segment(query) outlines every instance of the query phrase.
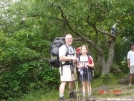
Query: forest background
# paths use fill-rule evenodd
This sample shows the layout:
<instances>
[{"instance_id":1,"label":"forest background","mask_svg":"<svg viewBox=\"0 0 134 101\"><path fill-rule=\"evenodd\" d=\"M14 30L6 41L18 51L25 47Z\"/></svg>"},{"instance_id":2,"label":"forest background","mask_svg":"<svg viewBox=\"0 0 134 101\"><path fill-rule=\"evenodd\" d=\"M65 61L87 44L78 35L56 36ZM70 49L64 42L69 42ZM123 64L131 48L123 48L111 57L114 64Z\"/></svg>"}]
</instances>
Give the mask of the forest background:
<instances>
[{"instance_id":1,"label":"forest background","mask_svg":"<svg viewBox=\"0 0 134 101\"><path fill-rule=\"evenodd\" d=\"M54 89L58 89L59 83L59 74L57 69L50 70L48 61L50 56L49 51L50 46L54 38L64 36L68 33L72 34L74 38L73 46L76 48L83 44L88 44L91 54L94 59L95 64L95 68L94 72L95 76L94 78L109 78L115 76L121 72L125 74L129 71L127 67L126 60L127 53L130 49L129 43L134 42L134 8L134 4L133 0L115 0L0 0L0 86L0 99L4 99L9 100L14 99L29 93L30 92L42 89L47 93ZM116 31L114 34L111 34L111 27L117 22Z\"/></svg>"}]
</instances>

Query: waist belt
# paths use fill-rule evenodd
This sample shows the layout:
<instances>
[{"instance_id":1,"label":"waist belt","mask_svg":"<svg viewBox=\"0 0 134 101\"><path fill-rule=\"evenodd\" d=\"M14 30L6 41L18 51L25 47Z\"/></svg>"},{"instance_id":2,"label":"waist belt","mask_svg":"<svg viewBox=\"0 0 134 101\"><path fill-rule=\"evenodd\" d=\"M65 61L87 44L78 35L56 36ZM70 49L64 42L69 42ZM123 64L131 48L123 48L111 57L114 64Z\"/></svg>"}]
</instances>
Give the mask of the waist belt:
<instances>
[{"instance_id":1,"label":"waist belt","mask_svg":"<svg viewBox=\"0 0 134 101\"><path fill-rule=\"evenodd\" d=\"M61 73L63 76L63 66L66 65L70 65L71 74L75 73L74 72L73 64L71 60L71 62L69 61L65 61L65 63L63 64L61 64Z\"/></svg>"},{"instance_id":2,"label":"waist belt","mask_svg":"<svg viewBox=\"0 0 134 101\"><path fill-rule=\"evenodd\" d=\"M61 65L71 65L73 64L69 61L65 61L65 63Z\"/></svg>"}]
</instances>

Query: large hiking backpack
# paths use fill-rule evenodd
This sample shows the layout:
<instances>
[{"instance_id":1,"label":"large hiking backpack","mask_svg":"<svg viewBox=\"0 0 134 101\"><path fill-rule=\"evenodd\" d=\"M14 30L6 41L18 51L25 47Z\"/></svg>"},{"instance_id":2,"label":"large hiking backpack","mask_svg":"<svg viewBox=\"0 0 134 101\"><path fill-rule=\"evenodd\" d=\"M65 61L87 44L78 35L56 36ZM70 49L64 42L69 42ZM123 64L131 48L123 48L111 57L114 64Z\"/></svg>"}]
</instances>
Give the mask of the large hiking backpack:
<instances>
[{"instance_id":1,"label":"large hiking backpack","mask_svg":"<svg viewBox=\"0 0 134 101\"><path fill-rule=\"evenodd\" d=\"M65 38L63 37L56 37L50 47L50 52L49 50L50 54L50 61L49 59L50 66L51 70L53 68L51 67L59 68L61 64L59 60L59 48L64 44L65 40Z\"/></svg>"}]
</instances>

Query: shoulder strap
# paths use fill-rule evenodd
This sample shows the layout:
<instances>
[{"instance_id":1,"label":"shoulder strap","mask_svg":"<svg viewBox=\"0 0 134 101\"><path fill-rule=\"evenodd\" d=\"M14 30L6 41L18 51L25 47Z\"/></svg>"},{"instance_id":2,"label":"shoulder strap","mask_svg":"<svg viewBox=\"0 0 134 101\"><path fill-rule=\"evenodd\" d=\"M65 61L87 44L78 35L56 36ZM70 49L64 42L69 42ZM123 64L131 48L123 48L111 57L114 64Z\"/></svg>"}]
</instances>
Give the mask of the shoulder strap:
<instances>
[{"instance_id":1,"label":"shoulder strap","mask_svg":"<svg viewBox=\"0 0 134 101\"><path fill-rule=\"evenodd\" d=\"M92 64L92 60L89 54L88 56L88 60L89 64Z\"/></svg>"},{"instance_id":2,"label":"shoulder strap","mask_svg":"<svg viewBox=\"0 0 134 101\"><path fill-rule=\"evenodd\" d=\"M77 54L78 59L80 62L80 58L81 54Z\"/></svg>"},{"instance_id":3,"label":"shoulder strap","mask_svg":"<svg viewBox=\"0 0 134 101\"><path fill-rule=\"evenodd\" d=\"M69 49L67 45L65 44L64 43L65 47L66 45L67 51L65 56L67 56L69 53ZM75 48L71 46L73 49L75 55Z\"/></svg>"},{"instance_id":4,"label":"shoulder strap","mask_svg":"<svg viewBox=\"0 0 134 101\"><path fill-rule=\"evenodd\" d=\"M66 46L67 50L66 54L64 55L67 56L68 54L69 48L68 47L65 43L64 45Z\"/></svg>"}]
</instances>

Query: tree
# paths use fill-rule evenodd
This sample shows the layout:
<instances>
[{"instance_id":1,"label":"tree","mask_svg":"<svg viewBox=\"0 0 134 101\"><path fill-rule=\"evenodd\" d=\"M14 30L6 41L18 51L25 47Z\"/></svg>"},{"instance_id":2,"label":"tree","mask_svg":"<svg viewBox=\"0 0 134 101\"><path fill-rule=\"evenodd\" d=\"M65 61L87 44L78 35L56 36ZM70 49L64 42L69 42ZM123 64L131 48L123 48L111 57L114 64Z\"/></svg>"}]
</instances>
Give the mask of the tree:
<instances>
[{"instance_id":1,"label":"tree","mask_svg":"<svg viewBox=\"0 0 134 101\"><path fill-rule=\"evenodd\" d=\"M48 59L49 55L49 47L54 38L58 36L62 36L68 33L72 33L74 37L83 40L82 43L87 43L90 47L94 60L97 65L96 68L101 66L102 70L102 74L109 74L110 72L113 59L119 64L124 58L128 49L126 48L125 44L133 39L133 12L133 8L134 4L132 0L129 2L126 0L85 0L81 1L75 0L29 0L17 0L17 2L7 2L10 0L1 0L5 4L0 6L3 9L0 9L1 14L0 25L0 36L1 40L0 49L1 56L0 57L0 85L2 85L0 88L0 97L4 99L12 98L18 96L31 90L35 90L43 87L45 88L51 88L54 84L56 89L59 82L58 75L58 71L54 70L53 72L49 70L49 66L48 61L44 61L44 59ZM111 27L116 23L118 23L115 35L111 34ZM74 42L79 46L82 44L79 42ZM5 89L9 89L7 93ZM49 85L49 87L46 86Z\"/></svg>"},{"instance_id":2,"label":"tree","mask_svg":"<svg viewBox=\"0 0 134 101\"><path fill-rule=\"evenodd\" d=\"M2 16L1 17L0 22L1 20L0 31L0 62L0 82L0 99L3 100L11 100L14 98L19 97L25 93L27 93L31 91L39 89L43 89L46 93L52 89L57 88L59 81L58 76L59 78L58 70L53 70L53 73L49 68L48 60L46 59L49 55L48 50L49 52L50 41L52 34L48 34L49 28L47 24L48 22L53 23L44 18L43 12L40 13L40 10L37 10L38 4L35 7L35 2L30 0L24 1L20 0L17 2L11 3L7 2L10 0L3 0L3 3L5 4L9 3L7 9L1 9L0 11ZM2 8L5 8L7 5L3 5ZM6 17L4 16L7 15Z\"/></svg>"},{"instance_id":3,"label":"tree","mask_svg":"<svg viewBox=\"0 0 134 101\"><path fill-rule=\"evenodd\" d=\"M113 60L114 52L114 48L116 40L117 35L118 37L118 31L115 36L110 33L110 30L112 26L116 21L115 19L112 19L111 20L109 14L111 10L112 12L113 6L113 1L102 0L100 1L93 0L89 1L83 0L85 1L79 1L79 2L75 0L71 1L72 0L64 0L62 1L49 1L46 3L50 5L48 7L50 8L49 13L51 10L51 14L50 17L57 21L62 25L63 24L72 32L76 35L80 37L87 43L91 45L97 52L99 59L99 61L102 67L102 74L106 74L110 73L110 68ZM111 37L112 39L112 40L109 46L107 46L108 38L106 37ZM108 53L104 55L104 51L107 47ZM102 44L103 41L103 46ZM110 21L108 20L110 19ZM103 39L100 39L101 38Z\"/></svg>"},{"instance_id":4,"label":"tree","mask_svg":"<svg viewBox=\"0 0 134 101\"><path fill-rule=\"evenodd\" d=\"M42 0L43 5L49 9L48 12L51 12L49 16L53 21L58 21L58 24L63 25L66 27L66 32L69 31L73 32L76 35L82 38L82 40L83 40L90 45L95 49L98 55L98 59L100 64L101 64L102 70L102 74L109 74L110 72L110 68L113 61L114 53L114 49L117 37L119 37L120 34L125 26L122 25L124 20L122 22L122 18L128 18L127 16L128 14L130 15L132 12L131 13L123 14L130 9L127 5L125 5L126 1L132 8L133 6L133 1L128 2L125 0L122 1L122 0L117 1L113 0L102 0L96 1L98 0L92 0L88 1L86 0L82 1L72 0L74 1L68 0L56 1L50 0L52 1L47 1L46 5L45 5ZM111 33L111 27L116 23L118 23L118 29L114 35L112 34ZM107 46L109 40L110 38L110 44ZM125 6L125 8L123 10L124 4Z\"/></svg>"}]
</instances>

